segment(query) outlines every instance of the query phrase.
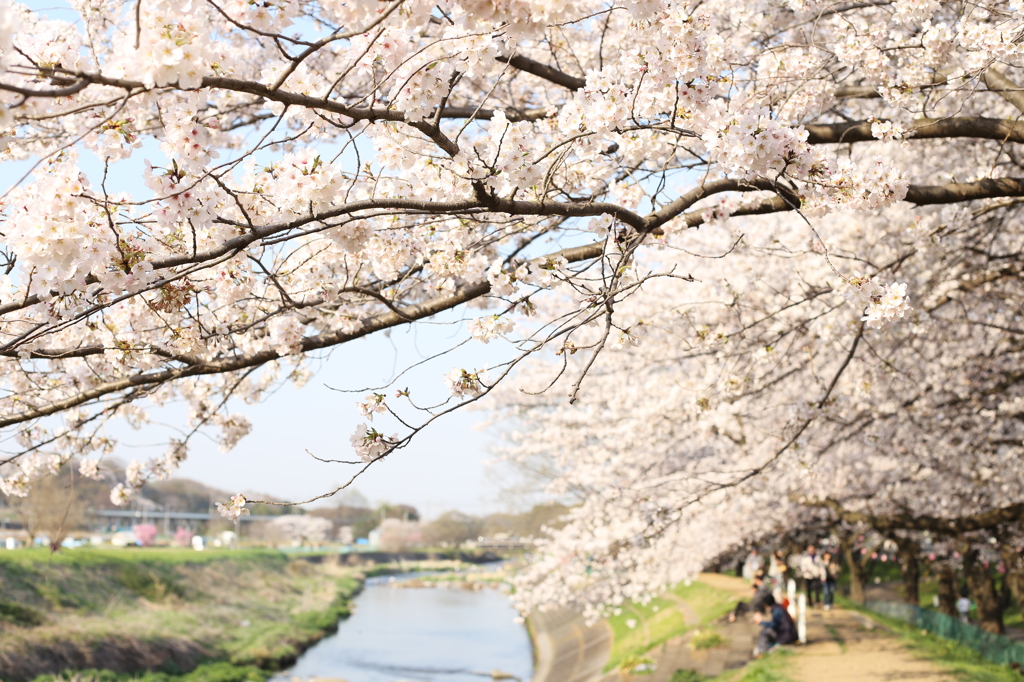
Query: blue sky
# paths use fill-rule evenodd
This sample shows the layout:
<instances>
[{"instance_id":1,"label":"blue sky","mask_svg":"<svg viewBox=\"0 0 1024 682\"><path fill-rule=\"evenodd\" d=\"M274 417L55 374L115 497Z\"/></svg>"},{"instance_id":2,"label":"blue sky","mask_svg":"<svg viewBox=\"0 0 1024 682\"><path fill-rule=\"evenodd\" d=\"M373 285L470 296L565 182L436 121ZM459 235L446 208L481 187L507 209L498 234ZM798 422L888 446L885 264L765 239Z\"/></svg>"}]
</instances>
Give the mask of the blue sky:
<instances>
[{"instance_id":1,"label":"blue sky","mask_svg":"<svg viewBox=\"0 0 1024 682\"><path fill-rule=\"evenodd\" d=\"M468 336L457 313L424 324L396 329L388 336L379 335L340 347L313 363L318 369L314 378L301 390L287 385L260 405L233 407L253 421L253 431L230 452L222 453L210 439L194 438L190 456L178 474L230 491L260 492L295 501L323 493L349 478L353 467L316 462L306 451L322 458L353 458L349 438L362 418L354 405L365 393L341 394L332 389L352 390L385 384L399 371L462 340ZM436 422L410 445L371 467L354 486L373 502L410 503L430 517L452 508L472 513L505 510L507 504L497 499L497 487L485 472L495 435L473 429L485 414L461 411ZM458 351L458 359L443 357L421 366L397 383L402 388L408 387L422 400L427 396L444 399L443 375L454 366L473 368L497 364L509 356L509 344L497 342L487 345L471 342ZM168 431L184 428L184 410L178 405L151 411L154 424L139 431L121 429L115 434L122 443L115 456L122 460L143 459L162 452ZM164 159L155 143L150 142L130 159L113 165L107 185L110 192L127 191L138 197L150 194L140 181L145 158L160 166ZM55 18L71 19L64 3L47 0L24 3ZM6 163L0 168L3 190L29 169L29 163ZM99 162L89 151L81 149L82 168L97 180L102 170Z\"/></svg>"}]
</instances>

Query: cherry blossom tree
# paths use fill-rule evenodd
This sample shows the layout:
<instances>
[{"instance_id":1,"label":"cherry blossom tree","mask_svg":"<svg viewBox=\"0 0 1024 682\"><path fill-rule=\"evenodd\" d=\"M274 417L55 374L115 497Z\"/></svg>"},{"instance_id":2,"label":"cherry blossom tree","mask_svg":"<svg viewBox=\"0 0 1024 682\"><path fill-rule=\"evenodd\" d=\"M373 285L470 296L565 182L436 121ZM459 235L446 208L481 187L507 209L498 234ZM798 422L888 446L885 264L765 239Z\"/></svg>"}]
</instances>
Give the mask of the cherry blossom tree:
<instances>
[{"instance_id":1,"label":"cherry blossom tree","mask_svg":"<svg viewBox=\"0 0 1024 682\"><path fill-rule=\"evenodd\" d=\"M194 533L187 528L180 526L175 530L174 537L174 541L177 546L183 547L187 547L191 546L192 540Z\"/></svg>"},{"instance_id":2,"label":"cherry blossom tree","mask_svg":"<svg viewBox=\"0 0 1024 682\"><path fill-rule=\"evenodd\" d=\"M274 539L280 542L294 542L300 545L318 545L326 540L332 528L331 522L325 518L307 515L290 514L277 517L266 523L268 534Z\"/></svg>"},{"instance_id":3,"label":"cherry blossom tree","mask_svg":"<svg viewBox=\"0 0 1024 682\"><path fill-rule=\"evenodd\" d=\"M231 404L256 401L283 383L308 381L310 354L461 308L473 343L508 338L518 355L498 368L464 366L454 345L447 402L429 407L407 392L369 394L357 406L367 420L351 437L353 476L408 442L423 426L514 378L528 393L504 397L510 416L536 419L516 457L554 456L560 488L585 498L530 581L540 598L581 594L612 603L694 570L731 542L827 512L788 498L789 492L861 502L880 489L892 505L949 487L937 504L944 514L971 514L1017 487L1018 428L1017 201L1024 193L1020 162L1024 12L1020 0L975 5L929 0L859 3L804 0L550 3L539 0L355 1L74 0L75 22L46 18L5 0L0 5L0 154L25 172L0 198L5 272L0 283L0 426L10 437L0 491L19 496L39 477L79 456L82 474L98 475L100 459L117 445L106 429L111 419L141 426L151 406L187 401L189 431L158 459L132 462L111 498L124 504L146 480L168 476L187 455L191 433L211 428L229 449L251 428ZM119 169L141 155L147 191L131 193ZM237 495L221 512L236 519L248 501Z\"/></svg>"},{"instance_id":4,"label":"cherry blossom tree","mask_svg":"<svg viewBox=\"0 0 1024 682\"><path fill-rule=\"evenodd\" d=\"M148 523L137 524L132 527L132 531L137 539L140 546L146 547L154 545L158 534L158 529L154 524Z\"/></svg>"},{"instance_id":5,"label":"cherry blossom tree","mask_svg":"<svg viewBox=\"0 0 1024 682\"><path fill-rule=\"evenodd\" d=\"M500 390L512 442L509 457L553 472L551 492L579 499L570 524L556 534L536 566L521 577L524 607L556 602L613 605L647 596L664 585L687 577L734 548L828 521L862 524L893 537L904 531L929 531L949 539L964 557L997 541L1015 553L1020 542L1013 531L1024 514L1019 373L1019 329L1005 321L1019 315L1017 276L1001 256L1021 241L1018 209L1006 205L979 211L947 210L926 216L894 206L877 215L833 216L809 241L799 221L779 218L731 221L685 251L656 253L659 265L690 273L728 252L728 270L684 284L669 278L650 280L616 310L629 327L596 362L571 352L532 365ZM862 274L840 280L835 272L849 260L872 268L888 262L920 297L912 309L901 294L897 322L876 328L862 288L876 286ZM574 406L563 400L583 370L589 387ZM764 275L785 268L789 282ZM596 327L589 330L591 345L604 334ZM874 235L868 245L860 242L867 229ZM561 371L553 388L541 391Z\"/></svg>"}]
</instances>

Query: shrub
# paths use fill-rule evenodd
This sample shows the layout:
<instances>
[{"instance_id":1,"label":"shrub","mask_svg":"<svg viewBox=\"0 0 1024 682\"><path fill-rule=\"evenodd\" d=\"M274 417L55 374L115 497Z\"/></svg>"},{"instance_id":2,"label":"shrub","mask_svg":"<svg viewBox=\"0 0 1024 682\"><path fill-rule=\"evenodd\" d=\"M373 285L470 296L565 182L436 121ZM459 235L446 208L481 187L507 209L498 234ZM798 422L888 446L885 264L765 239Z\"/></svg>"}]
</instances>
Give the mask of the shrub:
<instances>
[{"instance_id":1,"label":"shrub","mask_svg":"<svg viewBox=\"0 0 1024 682\"><path fill-rule=\"evenodd\" d=\"M119 580L123 586L139 596L154 602L160 601L171 595L182 597L184 593L182 587L171 577L158 575L152 570L143 565L133 564L127 564L120 569Z\"/></svg>"},{"instance_id":2,"label":"shrub","mask_svg":"<svg viewBox=\"0 0 1024 682\"><path fill-rule=\"evenodd\" d=\"M4 621L24 626L34 626L41 625L45 619L41 613L32 608L14 603L6 602L0 602L0 621Z\"/></svg>"},{"instance_id":3,"label":"shrub","mask_svg":"<svg viewBox=\"0 0 1024 682\"><path fill-rule=\"evenodd\" d=\"M712 630L705 630L703 631L697 631L689 643L689 647L694 650L700 650L724 647L728 642L719 632Z\"/></svg>"},{"instance_id":4,"label":"shrub","mask_svg":"<svg viewBox=\"0 0 1024 682\"><path fill-rule=\"evenodd\" d=\"M654 673L656 669L656 665L652 659L640 656L628 656L620 663L620 669L634 675L649 675Z\"/></svg>"},{"instance_id":5,"label":"shrub","mask_svg":"<svg viewBox=\"0 0 1024 682\"><path fill-rule=\"evenodd\" d=\"M670 682L706 682L711 679L695 670L687 669L679 669L674 672L669 681Z\"/></svg>"}]
</instances>

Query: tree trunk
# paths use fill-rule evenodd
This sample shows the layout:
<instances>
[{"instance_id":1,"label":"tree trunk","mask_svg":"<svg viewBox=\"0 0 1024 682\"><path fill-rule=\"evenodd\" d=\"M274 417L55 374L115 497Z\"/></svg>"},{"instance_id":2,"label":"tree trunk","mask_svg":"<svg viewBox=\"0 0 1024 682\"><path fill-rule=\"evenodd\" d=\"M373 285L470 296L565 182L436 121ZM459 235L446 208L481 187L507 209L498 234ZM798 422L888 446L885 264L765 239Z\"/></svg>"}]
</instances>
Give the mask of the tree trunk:
<instances>
[{"instance_id":1,"label":"tree trunk","mask_svg":"<svg viewBox=\"0 0 1024 682\"><path fill-rule=\"evenodd\" d=\"M850 600L857 604L863 605L866 601L865 594L865 585L866 577L863 564L859 560L854 550L851 542L842 542L841 545L843 556L848 568L850 580Z\"/></svg>"},{"instance_id":2,"label":"tree trunk","mask_svg":"<svg viewBox=\"0 0 1024 682\"><path fill-rule=\"evenodd\" d=\"M898 548L903 586L903 599L906 603L919 606L919 590L920 568L918 558L920 550L919 544L915 540L908 538L895 538Z\"/></svg>"},{"instance_id":3,"label":"tree trunk","mask_svg":"<svg viewBox=\"0 0 1024 682\"><path fill-rule=\"evenodd\" d=\"M978 625L984 631L1000 634L1004 634L1005 630L998 598L991 572L980 558L978 550L971 548L963 553L965 575L970 593L977 607Z\"/></svg>"},{"instance_id":4,"label":"tree trunk","mask_svg":"<svg viewBox=\"0 0 1024 682\"><path fill-rule=\"evenodd\" d=\"M1008 587L1019 609L1024 613L1024 558L1020 552L1004 545L1002 553L1003 558L1007 571L1004 577L1004 582Z\"/></svg>"},{"instance_id":5,"label":"tree trunk","mask_svg":"<svg viewBox=\"0 0 1024 682\"><path fill-rule=\"evenodd\" d=\"M943 564L938 573L938 589L939 609L942 613L952 617L957 617L956 605L957 597L957 585L956 574L953 568L947 564Z\"/></svg>"},{"instance_id":6,"label":"tree trunk","mask_svg":"<svg viewBox=\"0 0 1024 682\"><path fill-rule=\"evenodd\" d=\"M1008 575L1004 573L1001 578L998 596L999 605L1002 612L1004 612L1012 605L1012 594L1009 585Z\"/></svg>"}]
</instances>

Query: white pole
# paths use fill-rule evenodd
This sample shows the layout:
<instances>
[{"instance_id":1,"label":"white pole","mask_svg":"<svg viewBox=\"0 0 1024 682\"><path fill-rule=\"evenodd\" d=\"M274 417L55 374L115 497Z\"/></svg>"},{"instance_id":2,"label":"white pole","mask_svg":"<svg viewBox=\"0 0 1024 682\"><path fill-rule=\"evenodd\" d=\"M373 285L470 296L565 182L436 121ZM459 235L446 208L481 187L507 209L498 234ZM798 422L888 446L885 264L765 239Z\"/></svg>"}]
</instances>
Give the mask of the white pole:
<instances>
[{"instance_id":1,"label":"white pole","mask_svg":"<svg viewBox=\"0 0 1024 682\"><path fill-rule=\"evenodd\" d=\"M787 597L789 604L787 609L792 619L796 617L796 583L793 578L789 578L787 582Z\"/></svg>"},{"instance_id":2,"label":"white pole","mask_svg":"<svg viewBox=\"0 0 1024 682\"><path fill-rule=\"evenodd\" d=\"M801 591L798 597L798 617L797 621L798 639L801 644L806 644L806 619L807 597L806 593Z\"/></svg>"}]
</instances>

